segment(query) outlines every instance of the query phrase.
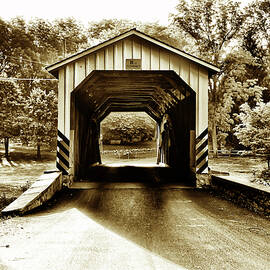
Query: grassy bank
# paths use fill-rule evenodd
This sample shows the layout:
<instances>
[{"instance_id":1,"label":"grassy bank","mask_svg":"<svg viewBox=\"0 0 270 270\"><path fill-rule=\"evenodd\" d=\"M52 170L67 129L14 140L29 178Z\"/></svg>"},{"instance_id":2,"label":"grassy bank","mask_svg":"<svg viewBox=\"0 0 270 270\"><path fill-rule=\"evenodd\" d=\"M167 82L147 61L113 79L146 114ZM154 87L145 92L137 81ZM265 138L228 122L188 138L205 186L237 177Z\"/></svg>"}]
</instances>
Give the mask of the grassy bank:
<instances>
[{"instance_id":1,"label":"grassy bank","mask_svg":"<svg viewBox=\"0 0 270 270\"><path fill-rule=\"evenodd\" d=\"M22 193L46 170L54 169L55 165L55 157L56 153L44 150L42 153L42 158L39 160L37 160L36 155L36 149L31 147L26 147L11 145L10 148L10 156L8 160L4 156L4 149L2 144L0 150L0 210L10 203L15 199Z\"/></svg>"}]
</instances>

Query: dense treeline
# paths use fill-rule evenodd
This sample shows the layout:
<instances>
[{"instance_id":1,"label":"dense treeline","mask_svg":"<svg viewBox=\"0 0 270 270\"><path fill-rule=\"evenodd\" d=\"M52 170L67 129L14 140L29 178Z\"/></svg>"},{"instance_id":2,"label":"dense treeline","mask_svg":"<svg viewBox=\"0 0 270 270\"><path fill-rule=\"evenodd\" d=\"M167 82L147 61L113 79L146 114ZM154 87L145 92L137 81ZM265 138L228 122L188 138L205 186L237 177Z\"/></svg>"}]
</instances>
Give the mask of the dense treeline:
<instances>
[{"instance_id":1,"label":"dense treeline","mask_svg":"<svg viewBox=\"0 0 270 270\"><path fill-rule=\"evenodd\" d=\"M8 147L9 138L16 138L26 143L35 143L39 152L41 145L53 145L56 134L57 110L57 81L44 70L45 66L76 52L96 44L135 27L139 30L185 51L196 55L220 67L222 71L209 80L209 121L210 141L215 153L218 148L227 147L234 148L260 146L269 147L268 122L258 123L259 117L250 124L244 116L247 112L259 111L259 108L268 108L270 99L270 78L269 74L270 64L270 0L255 1L244 7L238 1L224 0L215 1L209 0L179 0L175 13L170 15L171 22L169 26L162 26L156 23L145 24L126 20L104 20L97 22L89 22L88 26L81 25L75 18L63 18L51 21L38 18L28 22L19 17L6 21L0 18L0 100L1 104L0 117L0 136ZM245 136L241 130L245 129L247 135L250 129L261 129L263 125L265 139L259 145L251 140L252 145L242 140ZM270 113L262 116L270 119ZM6 147L6 155L9 153Z\"/></svg>"},{"instance_id":2,"label":"dense treeline","mask_svg":"<svg viewBox=\"0 0 270 270\"><path fill-rule=\"evenodd\" d=\"M121 144L126 145L130 144L143 142L147 141L151 141L156 138L156 124L154 120L144 112L127 112L129 113L121 112L111 112L101 123L101 128L102 140L103 144L111 144L112 140L116 144Z\"/></svg>"}]
</instances>

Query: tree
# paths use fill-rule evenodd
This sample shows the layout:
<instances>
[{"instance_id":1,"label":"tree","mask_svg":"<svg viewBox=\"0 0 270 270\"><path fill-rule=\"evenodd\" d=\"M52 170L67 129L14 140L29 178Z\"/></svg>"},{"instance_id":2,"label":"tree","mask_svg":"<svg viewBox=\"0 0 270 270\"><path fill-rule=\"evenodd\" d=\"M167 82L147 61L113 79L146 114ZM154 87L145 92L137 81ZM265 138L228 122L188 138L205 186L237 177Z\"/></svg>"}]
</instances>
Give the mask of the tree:
<instances>
[{"instance_id":1,"label":"tree","mask_svg":"<svg viewBox=\"0 0 270 270\"><path fill-rule=\"evenodd\" d=\"M39 88L34 88L31 92L28 98L25 103L25 114L24 123L22 131L22 138L26 141L31 141L36 145L37 149L37 158L40 159L41 157L41 146L49 146L56 142L57 126L57 99L54 91L52 90L47 92Z\"/></svg>"},{"instance_id":2,"label":"tree","mask_svg":"<svg viewBox=\"0 0 270 270\"><path fill-rule=\"evenodd\" d=\"M241 10L239 2L228 0L221 0L217 1L207 0L192 0L188 2L184 0L180 0L176 8L177 12L176 14L172 15L173 24L191 36L198 51L198 56L219 66L224 62L224 55L226 55L226 49L237 36L245 20L245 15ZM213 149L215 156L217 153L217 109L223 100L223 94L220 90L220 86L219 81L225 66L223 66L222 72L212 77L211 81L209 81L209 116L210 122L209 129L211 136Z\"/></svg>"},{"instance_id":3,"label":"tree","mask_svg":"<svg viewBox=\"0 0 270 270\"><path fill-rule=\"evenodd\" d=\"M238 117L242 104L247 103L252 109L257 103L262 101L262 96L265 89L257 84L258 80L247 80L242 82L236 81L234 77L231 77L226 80L222 89L223 93L223 100L222 104L218 104L216 111L218 141L220 145L226 146L225 145L237 147L239 143L234 137L234 126L238 124L239 120Z\"/></svg>"},{"instance_id":4,"label":"tree","mask_svg":"<svg viewBox=\"0 0 270 270\"><path fill-rule=\"evenodd\" d=\"M78 52L79 50L84 48L88 46L88 42L85 30L83 26L77 21L73 18L69 17L64 19L62 18L58 19L54 21L54 30L57 34L57 38L60 43L60 47L63 48L62 53L63 51L63 55L65 58L68 54L72 54Z\"/></svg>"},{"instance_id":5,"label":"tree","mask_svg":"<svg viewBox=\"0 0 270 270\"><path fill-rule=\"evenodd\" d=\"M0 102L1 106L0 115L0 138L4 138L5 150L5 157L9 159L9 139L16 136L20 135L20 118L22 101L22 97L19 90L15 84L11 82L5 81L0 81Z\"/></svg>"},{"instance_id":6,"label":"tree","mask_svg":"<svg viewBox=\"0 0 270 270\"><path fill-rule=\"evenodd\" d=\"M247 103L241 105L241 112L239 116L240 123L234 128L236 136L237 136L241 144L247 147L250 147L254 152L260 150L266 153L270 153L270 102L266 103L260 102L252 109Z\"/></svg>"},{"instance_id":7,"label":"tree","mask_svg":"<svg viewBox=\"0 0 270 270\"><path fill-rule=\"evenodd\" d=\"M261 86L258 78L259 76L257 71L259 65L256 60L249 52L244 50L241 48L236 48L227 54L223 64L223 72L219 79L219 101L216 106L217 136L217 142L220 147L228 147L237 148L241 147L238 140L235 136L233 130L234 125L238 123L236 116L240 113L240 106L246 102L252 107L264 97L267 89ZM210 110L214 108L213 106L209 107ZM214 113L210 111L210 115Z\"/></svg>"},{"instance_id":8,"label":"tree","mask_svg":"<svg viewBox=\"0 0 270 270\"><path fill-rule=\"evenodd\" d=\"M3 21L0 17L0 74L3 74L4 70L7 68L7 64L6 59L7 61L7 55L10 49L10 26L7 22Z\"/></svg>"},{"instance_id":9,"label":"tree","mask_svg":"<svg viewBox=\"0 0 270 270\"><path fill-rule=\"evenodd\" d=\"M28 25L28 30L32 37L33 37L33 41L37 49L39 58L39 61L43 63L51 63L55 61L60 55L63 56L63 40L59 39L58 32L55 27L54 24L46 20L38 18L31 20Z\"/></svg>"},{"instance_id":10,"label":"tree","mask_svg":"<svg viewBox=\"0 0 270 270\"><path fill-rule=\"evenodd\" d=\"M158 39L173 46L183 49L185 49L185 46L188 44L181 31L173 25L165 26L160 25L157 23L148 23L136 22L128 20L114 19L105 19L98 22L93 22L89 23L89 26L87 30L88 34L89 42L91 45L106 41L107 40L123 33L134 28Z\"/></svg>"},{"instance_id":11,"label":"tree","mask_svg":"<svg viewBox=\"0 0 270 270\"><path fill-rule=\"evenodd\" d=\"M141 112L113 112L103 120L101 124L101 128L103 137L103 142L109 145L111 140L119 140L123 144L127 144L135 142L147 141L152 140L155 134L155 121L151 118L145 113Z\"/></svg>"},{"instance_id":12,"label":"tree","mask_svg":"<svg viewBox=\"0 0 270 270\"><path fill-rule=\"evenodd\" d=\"M270 45L269 40L270 42L270 17L269 19L270 11L270 0L259 0L253 1L250 5L246 7L247 21L244 30L242 42L242 46L252 54L254 58L262 61L266 54L269 54Z\"/></svg>"},{"instance_id":13,"label":"tree","mask_svg":"<svg viewBox=\"0 0 270 270\"><path fill-rule=\"evenodd\" d=\"M270 0L253 1L246 9L247 17L247 21L243 30L243 36L241 42L242 48L250 53L256 61L257 65L257 69L252 69L252 73L257 75L258 81L261 86L267 87L268 91L265 91L263 98L265 102L270 101L270 36Z\"/></svg>"}]
</instances>

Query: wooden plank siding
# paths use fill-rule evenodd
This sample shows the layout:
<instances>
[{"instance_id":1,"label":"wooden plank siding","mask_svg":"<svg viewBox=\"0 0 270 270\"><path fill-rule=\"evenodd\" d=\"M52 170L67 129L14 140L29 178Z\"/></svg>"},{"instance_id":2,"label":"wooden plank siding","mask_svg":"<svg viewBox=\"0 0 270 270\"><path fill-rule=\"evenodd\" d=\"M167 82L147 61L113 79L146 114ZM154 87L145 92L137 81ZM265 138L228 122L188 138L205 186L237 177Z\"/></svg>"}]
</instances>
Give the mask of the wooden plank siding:
<instances>
[{"instance_id":1,"label":"wooden plank siding","mask_svg":"<svg viewBox=\"0 0 270 270\"><path fill-rule=\"evenodd\" d=\"M141 68L146 71L165 70L174 70L196 93L196 137L208 126L208 69L190 60L170 51L160 47L155 44L140 38L131 36L127 38L109 45L66 65L58 71L59 78L58 115L59 119L58 124L58 129L69 138L70 122L70 94L85 78L88 75L94 70L126 70L126 59L141 59Z\"/></svg>"},{"instance_id":2,"label":"wooden plank siding","mask_svg":"<svg viewBox=\"0 0 270 270\"><path fill-rule=\"evenodd\" d=\"M73 80L74 82L74 65L71 63L66 66L65 87L66 85L65 94L65 113L64 111L65 119L65 131L64 133L67 138L70 138L70 126L71 128L70 121L70 117L71 99L71 93L73 89L74 85Z\"/></svg>"},{"instance_id":3,"label":"wooden plank siding","mask_svg":"<svg viewBox=\"0 0 270 270\"><path fill-rule=\"evenodd\" d=\"M60 130L64 135L65 133L65 106L65 96L66 92L65 81L65 68L63 68L59 70L59 74L58 91L58 130Z\"/></svg>"},{"instance_id":4,"label":"wooden plank siding","mask_svg":"<svg viewBox=\"0 0 270 270\"><path fill-rule=\"evenodd\" d=\"M206 69L200 67L199 70L198 92L197 97L198 95L198 113L197 117L199 118L199 121L197 129L198 133L197 136L208 127L208 73Z\"/></svg>"},{"instance_id":5,"label":"wooden plank siding","mask_svg":"<svg viewBox=\"0 0 270 270\"><path fill-rule=\"evenodd\" d=\"M133 103L124 104L122 108L132 108L130 104L137 105L136 109L147 109L158 122L165 114L173 110L172 116L174 123L174 138L178 149L182 154L182 161L178 157L175 161L185 164L185 168L192 167L192 170L199 174L207 171L208 165L208 77L218 72L218 68L200 59L168 45L135 30L131 30L128 32L62 60L48 67L46 69L59 79L58 90L58 129L70 144L69 153L65 158L69 165L67 169L71 175L76 175L82 165L81 161L89 163L85 156L91 156L93 162L98 161L96 148L98 144L97 119L108 111L110 107L114 108L114 103L110 104L107 108L103 106L109 91L115 91L115 95L121 96L115 102L126 102L125 95L126 89ZM141 60L141 71L161 71L157 76L152 72L143 72L136 74L131 72L127 75L117 71L126 71L126 59L132 60L137 59ZM186 86L181 86L181 93L175 90L178 86L178 78L173 74L162 71L173 71L187 84L193 89L194 93L189 92ZM81 84L88 75L94 70L115 71L108 73L103 71L102 76L89 76L89 81ZM94 108L94 113L88 115L87 99L90 92L86 92L83 87L87 87L87 91L92 91L90 111ZM149 92L155 102L154 106L147 97L142 103L143 98L147 96ZM85 148L85 143L91 134L90 146ZM133 90L134 84L136 89L134 97L130 94ZM79 84L78 94L73 91ZM133 68L130 60L128 65ZM118 103L115 109L119 108ZM139 100L136 104L136 98Z\"/></svg>"}]
</instances>

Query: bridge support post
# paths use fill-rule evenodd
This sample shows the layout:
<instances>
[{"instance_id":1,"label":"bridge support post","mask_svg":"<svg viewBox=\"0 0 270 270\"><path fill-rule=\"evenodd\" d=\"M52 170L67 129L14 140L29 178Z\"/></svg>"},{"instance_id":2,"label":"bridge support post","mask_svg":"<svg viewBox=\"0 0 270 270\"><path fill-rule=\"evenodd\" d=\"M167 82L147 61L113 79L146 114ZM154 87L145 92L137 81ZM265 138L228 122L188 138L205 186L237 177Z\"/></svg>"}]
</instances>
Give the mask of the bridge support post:
<instances>
[{"instance_id":1,"label":"bridge support post","mask_svg":"<svg viewBox=\"0 0 270 270\"><path fill-rule=\"evenodd\" d=\"M195 172L195 164L196 158L195 145L196 137L195 130L190 130L190 167L191 171Z\"/></svg>"}]
</instances>

